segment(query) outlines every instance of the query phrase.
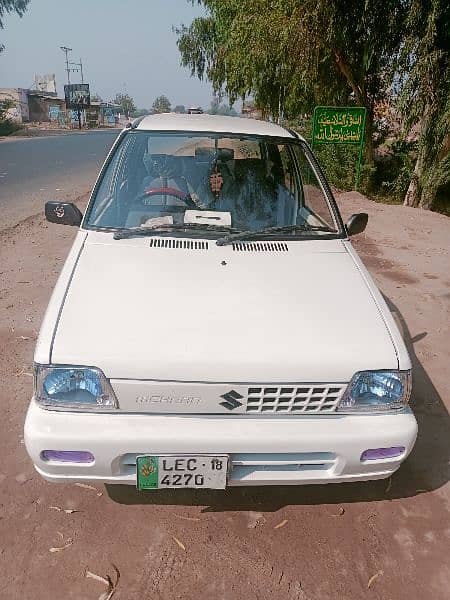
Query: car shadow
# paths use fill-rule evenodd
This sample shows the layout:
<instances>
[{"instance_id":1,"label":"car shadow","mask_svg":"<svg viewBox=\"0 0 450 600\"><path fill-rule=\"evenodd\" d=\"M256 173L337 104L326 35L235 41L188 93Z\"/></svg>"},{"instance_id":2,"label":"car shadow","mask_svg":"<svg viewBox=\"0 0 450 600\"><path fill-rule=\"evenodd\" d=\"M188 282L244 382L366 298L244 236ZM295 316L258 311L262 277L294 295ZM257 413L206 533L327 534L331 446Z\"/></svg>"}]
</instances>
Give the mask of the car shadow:
<instances>
[{"instance_id":1,"label":"car shadow","mask_svg":"<svg viewBox=\"0 0 450 600\"><path fill-rule=\"evenodd\" d=\"M229 488L225 491L209 490L188 490L139 492L133 486L119 485L105 485L109 496L115 502L128 505L164 505L203 506L202 512L251 511L273 512L289 505L339 504L343 503L366 502L410 497L440 488L449 480L448 461L450 450L450 417L444 404L432 382L415 353L413 344L424 337L426 332L411 338L406 322L398 309L389 299L385 298L391 311L396 313L403 329L404 337L413 365L413 395L411 401L411 406L418 422L419 430L418 439L412 452L396 474L387 480L352 483L318 485L242 487Z\"/></svg>"}]
</instances>

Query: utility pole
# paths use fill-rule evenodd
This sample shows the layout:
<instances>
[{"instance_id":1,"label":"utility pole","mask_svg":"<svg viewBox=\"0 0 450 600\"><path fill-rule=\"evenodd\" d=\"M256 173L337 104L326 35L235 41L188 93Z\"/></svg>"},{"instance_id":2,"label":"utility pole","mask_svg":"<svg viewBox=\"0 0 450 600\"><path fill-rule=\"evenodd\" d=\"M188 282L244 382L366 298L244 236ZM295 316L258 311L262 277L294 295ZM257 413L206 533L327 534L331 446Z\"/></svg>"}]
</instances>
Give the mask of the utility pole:
<instances>
[{"instance_id":1,"label":"utility pole","mask_svg":"<svg viewBox=\"0 0 450 600\"><path fill-rule=\"evenodd\" d=\"M71 70L69 66L68 53L72 51L72 49L68 47L64 46L61 46L60 48L65 54L66 68L68 84L70 84L70 70Z\"/></svg>"},{"instance_id":2,"label":"utility pole","mask_svg":"<svg viewBox=\"0 0 450 600\"><path fill-rule=\"evenodd\" d=\"M61 50L65 53L66 68L68 84L70 84L70 72L80 72L81 78L81 83L84 83L83 71L83 67L82 62L80 57L79 63L74 62L69 60L68 53L72 51L71 47L61 46ZM71 68L76 67L78 68Z\"/></svg>"},{"instance_id":3,"label":"utility pole","mask_svg":"<svg viewBox=\"0 0 450 600\"><path fill-rule=\"evenodd\" d=\"M65 53L65 57L67 77L68 83L70 86L70 72L80 72L81 78L81 83L84 83L83 71L83 67L82 62L80 57L79 63L74 62L69 60L68 53L73 49L66 46L60 46L61 50ZM81 109L77 107L77 113L79 129L82 129L81 122ZM72 68L77 67L79 68Z\"/></svg>"}]
</instances>

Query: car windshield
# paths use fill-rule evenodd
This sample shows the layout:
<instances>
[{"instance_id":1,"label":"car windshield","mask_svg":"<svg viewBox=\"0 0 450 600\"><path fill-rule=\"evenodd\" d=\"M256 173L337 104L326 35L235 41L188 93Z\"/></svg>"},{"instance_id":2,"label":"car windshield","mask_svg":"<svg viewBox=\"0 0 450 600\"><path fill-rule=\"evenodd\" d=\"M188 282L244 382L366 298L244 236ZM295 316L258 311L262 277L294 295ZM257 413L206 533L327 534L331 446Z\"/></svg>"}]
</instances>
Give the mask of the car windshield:
<instances>
[{"instance_id":1,"label":"car windshield","mask_svg":"<svg viewBox=\"0 0 450 600\"><path fill-rule=\"evenodd\" d=\"M265 233L284 237L308 232L315 237L340 233L338 222L312 165L305 145L299 141L280 138L218 134L166 133L131 130L123 136L103 171L87 212L85 226L98 229L154 229L160 226L184 230L180 225L187 224L184 233L199 235L204 224L209 236L216 228L219 236L225 232L251 232L273 228L287 228L282 231Z\"/></svg>"}]
</instances>

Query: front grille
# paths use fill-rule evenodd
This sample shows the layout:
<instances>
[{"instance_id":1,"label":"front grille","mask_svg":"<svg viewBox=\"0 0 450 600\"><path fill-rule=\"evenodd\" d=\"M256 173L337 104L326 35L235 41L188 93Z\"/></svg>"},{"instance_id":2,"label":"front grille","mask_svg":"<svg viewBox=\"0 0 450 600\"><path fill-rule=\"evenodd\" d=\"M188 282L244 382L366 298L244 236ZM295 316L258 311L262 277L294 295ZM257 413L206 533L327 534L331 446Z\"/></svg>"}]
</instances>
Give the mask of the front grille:
<instances>
[{"instance_id":1,"label":"front grille","mask_svg":"<svg viewBox=\"0 0 450 600\"><path fill-rule=\"evenodd\" d=\"M347 385L345 384L328 384L323 385L282 386L278 387L273 386L263 387L249 387L248 392L246 410L247 413L330 413L335 411Z\"/></svg>"},{"instance_id":2,"label":"front grille","mask_svg":"<svg viewBox=\"0 0 450 600\"><path fill-rule=\"evenodd\" d=\"M176 249L201 250L209 250L209 244L207 241L195 240L189 240L166 238L151 238L149 243L150 247Z\"/></svg>"},{"instance_id":3,"label":"front grille","mask_svg":"<svg viewBox=\"0 0 450 600\"><path fill-rule=\"evenodd\" d=\"M287 252L289 248L287 244L282 242L241 242L239 243L235 243L232 245L233 251L244 252Z\"/></svg>"}]
</instances>

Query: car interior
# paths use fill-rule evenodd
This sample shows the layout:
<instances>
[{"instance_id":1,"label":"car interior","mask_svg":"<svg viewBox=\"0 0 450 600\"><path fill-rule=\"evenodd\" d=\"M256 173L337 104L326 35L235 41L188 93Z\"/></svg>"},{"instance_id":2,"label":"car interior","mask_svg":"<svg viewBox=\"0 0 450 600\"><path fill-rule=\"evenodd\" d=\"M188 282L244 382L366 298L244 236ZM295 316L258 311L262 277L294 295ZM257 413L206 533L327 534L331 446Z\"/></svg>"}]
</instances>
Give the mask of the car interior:
<instances>
[{"instance_id":1,"label":"car interior","mask_svg":"<svg viewBox=\"0 0 450 600\"><path fill-rule=\"evenodd\" d=\"M305 207L303 189L295 173L291 156L286 148L273 143L247 141L227 139L225 143L236 147L221 147L211 139L198 138L194 143L190 137L181 144L163 152L154 152L151 146L152 140L130 137L108 181L103 182L98 194L106 184L107 194L96 202L91 218L91 225L131 228L150 225L152 220L170 216L173 223L183 223L186 210L230 212L232 227L243 229L254 229L295 224L304 221L322 224L323 220ZM210 179L213 174L219 177L220 191L213 192Z\"/></svg>"}]
</instances>

